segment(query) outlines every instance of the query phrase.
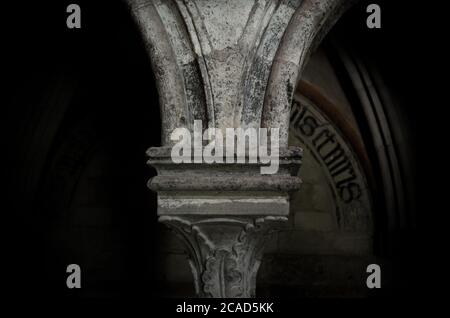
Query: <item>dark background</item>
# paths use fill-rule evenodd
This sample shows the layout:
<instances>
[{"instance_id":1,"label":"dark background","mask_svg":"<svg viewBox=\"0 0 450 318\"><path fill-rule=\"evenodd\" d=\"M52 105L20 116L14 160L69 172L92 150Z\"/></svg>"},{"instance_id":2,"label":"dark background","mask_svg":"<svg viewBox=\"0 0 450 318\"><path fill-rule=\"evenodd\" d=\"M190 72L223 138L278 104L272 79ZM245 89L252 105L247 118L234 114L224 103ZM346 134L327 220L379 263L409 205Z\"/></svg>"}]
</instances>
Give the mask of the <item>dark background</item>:
<instances>
[{"instance_id":1,"label":"dark background","mask_svg":"<svg viewBox=\"0 0 450 318\"><path fill-rule=\"evenodd\" d=\"M79 302L78 292L65 287L67 256L58 253L58 230L64 217L61 213L70 201L69 197L88 157L100 145L111 158L109 170L113 176L108 186L109 195L117 209L113 222L120 230L119 244L124 252L118 257L122 270L117 282L92 281L103 294L95 296L98 301L109 300L134 301L158 297L165 288L158 283L152 259L158 248L154 195L144 186L154 171L144 165L146 148L159 145L159 121L158 100L149 61L127 8L122 1L76 1L81 7L82 29L66 29L67 1L50 2L22 1L15 4L3 4L1 12L3 52L2 82L2 153L5 191L2 226L5 245L2 262L8 268L3 272L7 282L4 288L11 299L21 302L52 302L56 299L65 303ZM415 143L417 175L416 223L395 246L393 257L399 279L395 281L402 292L378 291L373 296L376 301L417 298L438 297L438 292L431 293L426 284L434 280L432 269L436 269L436 259L427 220L440 218L443 210L436 206L435 196L439 195L438 185L428 179L437 161L429 160L436 149L442 149L441 128L434 114L440 114L442 105L430 102L429 57L435 50L426 18L430 9L415 6L409 1L374 1L382 7L382 29L367 30L365 9L369 1L361 1L345 15L335 28L367 59L373 61L398 99ZM122 212L132 206L130 213ZM436 185L431 191L429 184Z\"/></svg>"}]
</instances>

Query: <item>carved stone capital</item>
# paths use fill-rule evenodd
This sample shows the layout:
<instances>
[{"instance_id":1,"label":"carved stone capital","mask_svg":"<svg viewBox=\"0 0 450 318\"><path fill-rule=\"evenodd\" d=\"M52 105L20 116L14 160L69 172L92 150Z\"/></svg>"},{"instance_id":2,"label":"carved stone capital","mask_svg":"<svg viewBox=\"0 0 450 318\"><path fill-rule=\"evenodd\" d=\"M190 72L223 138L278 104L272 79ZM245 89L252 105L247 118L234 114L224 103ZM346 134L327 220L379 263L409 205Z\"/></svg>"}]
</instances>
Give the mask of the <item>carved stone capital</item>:
<instances>
[{"instance_id":1,"label":"carved stone capital","mask_svg":"<svg viewBox=\"0 0 450 318\"><path fill-rule=\"evenodd\" d=\"M172 162L170 155L170 147L151 148L146 152L150 157L148 164L156 168L158 175L149 181L149 187L158 193L158 210L159 220L172 228L183 241L188 251L197 294L201 297L253 297L255 293L255 280L265 244L270 233L281 223L286 220L289 213L289 193L299 188L301 181L297 175L301 161L302 151L298 148L280 149L279 167L278 172L272 175L260 175L260 163L209 164L201 163L189 163L176 164Z\"/></svg>"},{"instance_id":2,"label":"carved stone capital","mask_svg":"<svg viewBox=\"0 0 450 318\"><path fill-rule=\"evenodd\" d=\"M160 216L159 220L172 228L185 244L189 254L189 262L194 278L196 293L201 297L227 298L242 297L246 298L255 296L256 277L265 244L276 224L287 220L286 217L278 216L248 217L230 216L224 217L174 216Z\"/></svg>"}]
</instances>

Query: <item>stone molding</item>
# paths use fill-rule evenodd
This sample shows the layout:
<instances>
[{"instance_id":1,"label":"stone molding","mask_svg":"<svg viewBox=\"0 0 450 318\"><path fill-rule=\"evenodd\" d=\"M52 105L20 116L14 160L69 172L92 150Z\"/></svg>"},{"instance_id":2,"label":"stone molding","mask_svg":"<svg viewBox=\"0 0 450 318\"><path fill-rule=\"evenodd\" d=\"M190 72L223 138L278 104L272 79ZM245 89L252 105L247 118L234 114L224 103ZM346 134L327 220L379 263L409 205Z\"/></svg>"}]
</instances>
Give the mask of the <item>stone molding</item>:
<instances>
[{"instance_id":1,"label":"stone molding","mask_svg":"<svg viewBox=\"0 0 450 318\"><path fill-rule=\"evenodd\" d=\"M170 157L170 147L149 148L147 153L150 157L148 164L155 168L159 174L149 181L149 187L157 192L158 210L159 221L169 226L180 237L187 249L197 295L201 297L253 297L255 292L256 276L266 241L277 226L286 221L289 213L289 193L299 188L301 181L297 175L300 167L302 154L301 149L292 147L281 151L279 171L272 175L259 175L260 163L223 164L185 163L173 163Z\"/></svg>"}]
</instances>

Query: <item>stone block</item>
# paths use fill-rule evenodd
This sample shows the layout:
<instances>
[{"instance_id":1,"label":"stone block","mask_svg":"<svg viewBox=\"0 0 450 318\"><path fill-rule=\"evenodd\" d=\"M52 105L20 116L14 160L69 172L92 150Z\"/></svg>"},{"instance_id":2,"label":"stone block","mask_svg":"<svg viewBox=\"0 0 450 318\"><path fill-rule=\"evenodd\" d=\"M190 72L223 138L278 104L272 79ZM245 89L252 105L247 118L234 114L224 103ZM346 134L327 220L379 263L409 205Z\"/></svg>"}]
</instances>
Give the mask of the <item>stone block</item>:
<instances>
[{"instance_id":1,"label":"stone block","mask_svg":"<svg viewBox=\"0 0 450 318\"><path fill-rule=\"evenodd\" d=\"M294 214L295 226L296 229L307 230L319 231L326 232L337 230L337 225L335 221L333 216L329 213L325 212L319 212L313 211L311 212L298 212Z\"/></svg>"}]
</instances>

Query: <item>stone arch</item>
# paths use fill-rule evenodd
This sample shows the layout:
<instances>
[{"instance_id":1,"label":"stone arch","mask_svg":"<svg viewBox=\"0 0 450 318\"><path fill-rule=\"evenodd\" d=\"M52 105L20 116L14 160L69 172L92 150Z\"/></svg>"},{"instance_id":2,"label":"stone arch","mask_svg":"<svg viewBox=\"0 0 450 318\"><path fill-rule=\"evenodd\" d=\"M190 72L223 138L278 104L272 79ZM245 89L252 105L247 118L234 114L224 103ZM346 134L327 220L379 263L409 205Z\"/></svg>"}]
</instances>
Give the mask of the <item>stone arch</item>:
<instances>
[{"instance_id":1,"label":"stone arch","mask_svg":"<svg viewBox=\"0 0 450 318\"><path fill-rule=\"evenodd\" d=\"M352 103L355 107L355 111L358 115L358 120L366 129L364 136L364 143L371 155L370 161L374 172L372 183L376 189L375 193L378 206L379 204L376 223L378 235L386 236L382 241L379 237L378 252L382 254L387 254L391 253L389 245L396 239L391 237L391 232L415 222L413 218L414 203L413 168L414 155L410 142L405 137L408 133L407 124L402 116L402 110L398 108L398 102L394 98L391 91L387 86L386 81L370 61L363 59L350 44L339 45L338 41L342 42L342 34L335 35L331 44L331 49L336 56L336 65L344 75L342 79L346 84L353 95Z\"/></svg>"},{"instance_id":2,"label":"stone arch","mask_svg":"<svg viewBox=\"0 0 450 318\"><path fill-rule=\"evenodd\" d=\"M302 69L306 63L313 49L319 45L326 33L352 3L352 1L317 1L314 0L310 1L302 1L295 13L290 20L273 61L272 69L267 86L262 119L262 127L280 127L281 136L280 145L286 146L287 142L290 110L296 85Z\"/></svg>"},{"instance_id":3,"label":"stone arch","mask_svg":"<svg viewBox=\"0 0 450 318\"><path fill-rule=\"evenodd\" d=\"M162 144L170 145L169 134L176 127L192 127L194 119L208 120L207 127L280 127L280 145L286 148L289 123L289 111L297 79L310 52L320 41L327 31L352 2L340 0L303 0L229 1L204 1L198 0L180 1L127 0L140 31L151 59L158 87L162 117Z\"/></svg>"}]
</instances>

